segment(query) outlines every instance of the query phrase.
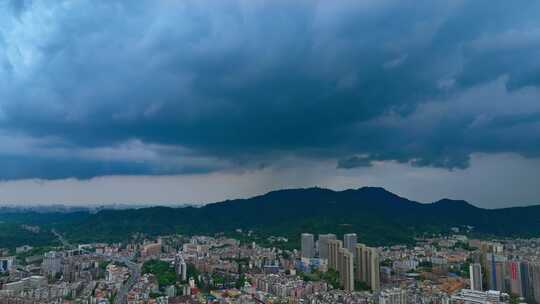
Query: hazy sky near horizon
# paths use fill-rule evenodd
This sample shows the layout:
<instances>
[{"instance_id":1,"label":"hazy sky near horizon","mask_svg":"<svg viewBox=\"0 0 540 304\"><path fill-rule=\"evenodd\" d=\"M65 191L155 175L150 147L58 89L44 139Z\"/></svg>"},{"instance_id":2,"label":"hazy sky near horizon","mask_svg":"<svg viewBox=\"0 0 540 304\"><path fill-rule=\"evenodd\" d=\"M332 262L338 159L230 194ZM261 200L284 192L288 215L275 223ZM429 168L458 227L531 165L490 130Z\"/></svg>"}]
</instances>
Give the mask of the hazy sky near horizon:
<instances>
[{"instance_id":1,"label":"hazy sky near horizon","mask_svg":"<svg viewBox=\"0 0 540 304\"><path fill-rule=\"evenodd\" d=\"M445 197L468 200L484 208L540 203L540 5L539 1L421 1L375 0L297 1L229 0L89 1L0 0L0 203L26 204L47 203L167 203L206 202L253 195L280 188L319 186L335 189L381 186L406 197L426 202Z\"/></svg>"}]
</instances>

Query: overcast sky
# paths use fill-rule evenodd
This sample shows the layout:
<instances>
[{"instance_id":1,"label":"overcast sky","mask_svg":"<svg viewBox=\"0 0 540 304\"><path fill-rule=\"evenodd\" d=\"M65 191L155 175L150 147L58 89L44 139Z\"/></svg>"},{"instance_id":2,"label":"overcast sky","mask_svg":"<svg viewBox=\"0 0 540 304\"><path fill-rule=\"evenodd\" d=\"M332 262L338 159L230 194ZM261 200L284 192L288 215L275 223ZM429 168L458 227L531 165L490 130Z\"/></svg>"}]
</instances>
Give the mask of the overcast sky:
<instances>
[{"instance_id":1,"label":"overcast sky","mask_svg":"<svg viewBox=\"0 0 540 304\"><path fill-rule=\"evenodd\" d=\"M253 195L280 188L319 186L338 189L379 186L412 199L428 202L445 197L468 200L477 205L489 208L540 203L540 1L465 1L315 0L133 1L95 0L62 1L0 0L0 202L15 204L62 203L182 203L205 202Z\"/></svg>"}]
</instances>

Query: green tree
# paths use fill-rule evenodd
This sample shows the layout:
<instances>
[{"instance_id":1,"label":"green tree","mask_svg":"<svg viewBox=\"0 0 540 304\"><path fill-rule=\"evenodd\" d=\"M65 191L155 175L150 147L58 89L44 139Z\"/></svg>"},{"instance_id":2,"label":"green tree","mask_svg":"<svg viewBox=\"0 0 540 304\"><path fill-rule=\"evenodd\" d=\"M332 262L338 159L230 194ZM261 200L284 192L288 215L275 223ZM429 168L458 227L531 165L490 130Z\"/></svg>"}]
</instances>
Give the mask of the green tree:
<instances>
[{"instance_id":1,"label":"green tree","mask_svg":"<svg viewBox=\"0 0 540 304\"><path fill-rule=\"evenodd\" d=\"M149 273L153 274L157 278L159 286L162 287L175 284L176 282L176 273L173 267L168 263L163 261L157 260L149 260L143 264L142 270L143 274L145 273Z\"/></svg>"}]
</instances>

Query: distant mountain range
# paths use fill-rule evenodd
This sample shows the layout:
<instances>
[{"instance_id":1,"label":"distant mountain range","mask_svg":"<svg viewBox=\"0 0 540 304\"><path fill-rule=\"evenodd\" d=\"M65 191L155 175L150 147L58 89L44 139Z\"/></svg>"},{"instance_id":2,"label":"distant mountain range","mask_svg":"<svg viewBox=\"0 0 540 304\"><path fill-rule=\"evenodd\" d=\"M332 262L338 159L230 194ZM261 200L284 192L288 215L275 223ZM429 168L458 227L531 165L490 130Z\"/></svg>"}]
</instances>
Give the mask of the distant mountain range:
<instances>
[{"instance_id":1,"label":"distant mountain range","mask_svg":"<svg viewBox=\"0 0 540 304\"><path fill-rule=\"evenodd\" d=\"M533 237L540 236L540 205L497 209L485 209L476 207L464 201L444 199L430 204L425 204L409 200L377 187L364 187L356 190L335 191L321 188L315 188L280 190L247 199L230 200L206 205L198 208L192 207L173 208L169 207L155 207L120 210L101 210L96 213L83 212L38 214L34 213L16 216L7 214L0 214L0 221L37 224L47 227L54 227L66 234L68 238L79 241L110 241L124 239L137 232L155 235L173 233L201 234L234 231L235 229L252 230L261 235L284 235L296 241L299 234L303 232L342 234L355 231L363 241L372 244L401 243L411 241L413 237L425 233L447 232L453 227L473 227L471 232L481 235L524 237Z\"/></svg>"},{"instance_id":2,"label":"distant mountain range","mask_svg":"<svg viewBox=\"0 0 540 304\"><path fill-rule=\"evenodd\" d=\"M114 210L135 209L153 207L157 205L153 204L98 204L85 206L62 204L47 204L25 205L3 204L0 203L0 214L6 214L34 212L39 213L62 213L85 212L95 213L104 210L112 209ZM192 204L170 204L169 207L183 207L196 206Z\"/></svg>"}]
</instances>

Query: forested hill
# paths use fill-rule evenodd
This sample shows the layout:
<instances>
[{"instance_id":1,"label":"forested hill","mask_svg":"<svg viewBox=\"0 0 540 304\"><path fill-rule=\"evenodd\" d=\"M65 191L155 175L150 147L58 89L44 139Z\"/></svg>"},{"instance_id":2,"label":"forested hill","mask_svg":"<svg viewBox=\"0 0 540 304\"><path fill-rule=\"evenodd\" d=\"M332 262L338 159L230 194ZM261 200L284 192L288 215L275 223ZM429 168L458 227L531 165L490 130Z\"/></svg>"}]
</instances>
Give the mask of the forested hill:
<instances>
[{"instance_id":1,"label":"forested hill","mask_svg":"<svg viewBox=\"0 0 540 304\"><path fill-rule=\"evenodd\" d=\"M400 197L382 188L372 187L365 187L355 190L335 191L319 188L280 190L247 199L230 200L206 205L199 208L191 207L177 208L159 207L125 210L104 210L94 214L78 218L76 224L72 222L59 228L69 237L76 240L119 240L140 231L149 234L184 233L209 233L233 231L238 228L253 230L262 234L284 235L294 238L301 232L325 233L332 232L338 234L356 231L365 242L376 244L405 241L424 232L433 232L446 231L455 226L473 226L476 233L503 236L540 236L540 206L497 209L481 209L466 202L445 199L429 204L423 204Z\"/></svg>"},{"instance_id":2,"label":"forested hill","mask_svg":"<svg viewBox=\"0 0 540 304\"><path fill-rule=\"evenodd\" d=\"M46 243L51 241L50 229L55 228L73 241L105 241L122 240L138 232L153 235L174 233L201 234L233 231L238 228L255 231L260 235L282 235L296 240L301 232L342 234L355 231L363 241L372 244L384 244L410 241L414 236L427 232L447 232L452 227L472 226L474 233L486 235L527 237L540 236L540 205L500 209L482 209L463 201L445 199L429 204L420 203L400 197L382 188L365 187L355 190L335 191L319 188L279 190L251 198L224 201L199 207L183 207L179 208L159 207L119 210L103 210L98 212L46 213L34 212L0 213L0 247L10 247L27 243ZM25 225L41 227L39 234L25 228Z\"/></svg>"}]
</instances>

